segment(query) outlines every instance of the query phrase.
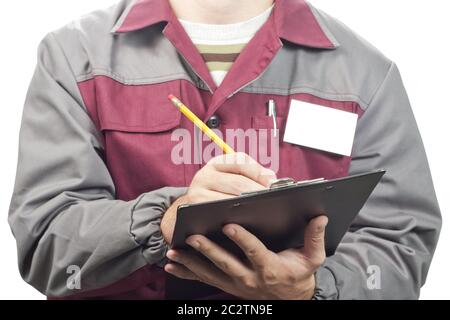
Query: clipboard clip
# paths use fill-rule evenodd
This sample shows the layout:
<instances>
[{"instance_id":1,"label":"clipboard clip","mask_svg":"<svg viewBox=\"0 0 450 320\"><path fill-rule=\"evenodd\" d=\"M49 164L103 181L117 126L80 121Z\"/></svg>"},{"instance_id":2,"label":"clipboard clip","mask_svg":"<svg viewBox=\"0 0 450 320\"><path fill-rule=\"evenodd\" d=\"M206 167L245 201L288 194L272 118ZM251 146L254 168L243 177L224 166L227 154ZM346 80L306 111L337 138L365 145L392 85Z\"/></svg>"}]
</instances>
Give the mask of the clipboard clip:
<instances>
[{"instance_id":1,"label":"clipboard clip","mask_svg":"<svg viewBox=\"0 0 450 320\"><path fill-rule=\"evenodd\" d=\"M296 182L294 179L290 178L280 178L282 179L278 179L272 182L270 186L270 189L274 189L281 188L289 186L296 184Z\"/></svg>"},{"instance_id":2,"label":"clipboard clip","mask_svg":"<svg viewBox=\"0 0 450 320\"><path fill-rule=\"evenodd\" d=\"M298 182L291 178L282 178L280 179L274 180L271 184L269 188L261 191L247 192L241 194L241 196L248 196L261 194L266 193L271 191L285 188L293 186L297 186L308 185L316 183L318 183L326 181L326 179L322 178L315 179L311 180L306 180L298 181Z\"/></svg>"},{"instance_id":3,"label":"clipboard clip","mask_svg":"<svg viewBox=\"0 0 450 320\"><path fill-rule=\"evenodd\" d=\"M277 189L292 186L298 186L312 184L322 182L326 181L325 180L324 178L320 178L311 180L304 180L296 182L294 179L290 178L282 178L276 180L270 185L270 189Z\"/></svg>"}]
</instances>

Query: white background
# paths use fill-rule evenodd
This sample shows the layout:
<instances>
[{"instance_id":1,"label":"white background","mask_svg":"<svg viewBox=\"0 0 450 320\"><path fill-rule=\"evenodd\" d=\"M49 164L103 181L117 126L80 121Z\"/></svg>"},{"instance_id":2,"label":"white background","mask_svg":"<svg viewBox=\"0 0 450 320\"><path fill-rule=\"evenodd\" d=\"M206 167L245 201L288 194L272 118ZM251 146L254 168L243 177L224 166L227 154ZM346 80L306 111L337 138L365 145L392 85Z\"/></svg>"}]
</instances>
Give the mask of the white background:
<instances>
[{"instance_id":1,"label":"white background","mask_svg":"<svg viewBox=\"0 0 450 320\"><path fill-rule=\"evenodd\" d=\"M427 151L442 212L445 221L450 208L449 186L450 176L449 170L450 154L449 150L450 126L450 80L450 43L449 39L450 21L448 17L450 10L450 2L443 0L414 1L398 0L310 0L313 4L341 20L380 49L399 66L412 103ZM44 299L42 295L22 281L17 268L15 243L6 220L10 198L13 186L16 166L18 134L24 97L36 63L36 49L40 40L49 32L93 10L113 5L117 0L25 0L21 1L2 1L2 15L0 21L1 38L0 57L0 95L2 112L0 131L1 146L0 185L0 211L2 215L0 222L0 299ZM450 228L445 223L438 248L425 286L422 291L421 299L450 299L448 274L450 270Z\"/></svg>"}]
</instances>

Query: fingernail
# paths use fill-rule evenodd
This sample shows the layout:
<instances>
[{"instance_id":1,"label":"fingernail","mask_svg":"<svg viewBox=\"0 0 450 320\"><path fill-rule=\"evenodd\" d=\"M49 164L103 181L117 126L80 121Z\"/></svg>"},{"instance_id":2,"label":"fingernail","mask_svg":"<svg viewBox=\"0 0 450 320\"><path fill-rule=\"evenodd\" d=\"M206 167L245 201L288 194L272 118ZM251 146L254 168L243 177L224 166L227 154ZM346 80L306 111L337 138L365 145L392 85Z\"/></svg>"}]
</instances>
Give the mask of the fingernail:
<instances>
[{"instance_id":1,"label":"fingernail","mask_svg":"<svg viewBox=\"0 0 450 320\"><path fill-rule=\"evenodd\" d=\"M269 182L270 186L271 185L279 180L277 179L270 179Z\"/></svg>"},{"instance_id":2,"label":"fingernail","mask_svg":"<svg viewBox=\"0 0 450 320\"><path fill-rule=\"evenodd\" d=\"M195 240L187 240L186 243L192 247L196 249L199 249L200 248L200 244L199 241Z\"/></svg>"},{"instance_id":3,"label":"fingernail","mask_svg":"<svg viewBox=\"0 0 450 320\"><path fill-rule=\"evenodd\" d=\"M167 258L175 262L180 262L180 258L176 252L172 250L169 250L167 254Z\"/></svg>"},{"instance_id":4,"label":"fingernail","mask_svg":"<svg viewBox=\"0 0 450 320\"><path fill-rule=\"evenodd\" d=\"M234 228L230 227L227 228L226 227L224 231L227 236L234 237L236 233L236 230Z\"/></svg>"},{"instance_id":5,"label":"fingernail","mask_svg":"<svg viewBox=\"0 0 450 320\"><path fill-rule=\"evenodd\" d=\"M329 220L327 216L324 216L324 223L323 227L325 228L328 224Z\"/></svg>"}]
</instances>

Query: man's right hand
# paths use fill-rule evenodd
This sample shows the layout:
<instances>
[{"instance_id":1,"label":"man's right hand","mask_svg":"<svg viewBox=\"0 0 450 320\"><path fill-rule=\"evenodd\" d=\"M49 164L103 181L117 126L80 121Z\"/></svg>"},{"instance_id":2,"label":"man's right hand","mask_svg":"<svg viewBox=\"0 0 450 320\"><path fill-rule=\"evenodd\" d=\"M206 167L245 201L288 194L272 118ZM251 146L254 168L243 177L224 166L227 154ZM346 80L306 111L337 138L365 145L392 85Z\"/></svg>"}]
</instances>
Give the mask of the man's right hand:
<instances>
[{"instance_id":1,"label":"man's right hand","mask_svg":"<svg viewBox=\"0 0 450 320\"><path fill-rule=\"evenodd\" d=\"M275 173L271 170L264 168L253 159L244 153L236 153L221 156L214 158L205 165L194 177L186 195L183 196L176 200L166 212L161 222L161 230L166 243L171 243L176 220L176 214L178 206L185 204L192 204L210 201L221 200L241 195L244 192L248 192L262 190L269 187L272 180L276 179Z\"/></svg>"}]
</instances>

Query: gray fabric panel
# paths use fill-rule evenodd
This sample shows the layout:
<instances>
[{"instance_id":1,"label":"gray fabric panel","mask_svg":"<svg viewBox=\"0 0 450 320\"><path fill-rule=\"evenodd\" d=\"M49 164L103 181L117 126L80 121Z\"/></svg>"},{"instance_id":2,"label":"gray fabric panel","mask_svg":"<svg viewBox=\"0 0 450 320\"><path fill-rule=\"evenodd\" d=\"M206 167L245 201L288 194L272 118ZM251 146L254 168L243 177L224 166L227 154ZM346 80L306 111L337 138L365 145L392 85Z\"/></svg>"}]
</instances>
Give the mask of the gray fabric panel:
<instances>
[{"instance_id":1,"label":"gray fabric panel","mask_svg":"<svg viewBox=\"0 0 450 320\"><path fill-rule=\"evenodd\" d=\"M344 238L335 255L327 260L324 266L318 273L319 298L360 299L418 299L421 286L424 284L441 228L441 216L434 190L431 176L422 141L397 67L393 63L387 76L368 109L358 124L350 175L378 168L385 168L387 173L366 204ZM367 283L369 266L375 266L381 269L381 286L379 290L369 290ZM336 285L330 287L330 282Z\"/></svg>"},{"instance_id":2,"label":"gray fabric panel","mask_svg":"<svg viewBox=\"0 0 450 320\"><path fill-rule=\"evenodd\" d=\"M306 48L284 41L284 45L267 70L261 78L242 91L248 92L287 95L297 93L310 93L322 98L337 100L356 101L363 109L367 107L389 68L391 61L370 44L340 22L319 10L314 8L314 13L320 18L322 23L326 26L326 30L330 30L340 45L336 50L322 50Z\"/></svg>"},{"instance_id":3,"label":"gray fabric panel","mask_svg":"<svg viewBox=\"0 0 450 320\"><path fill-rule=\"evenodd\" d=\"M103 150L98 133L84 108L72 70L68 66L67 58L61 50L53 35L49 34L39 48L38 66L31 84L24 109L20 139L20 147L16 181L9 214L9 222L17 242L19 269L24 279L44 294L51 296L64 296L103 287L119 280L146 264L159 263L164 257L167 247L162 238L159 226L162 215L174 200L185 192L185 188L167 188L145 194L134 201L126 202L115 200L114 184L102 158ZM66 285L68 277L67 268L73 264L81 268L81 290L69 290Z\"/></svg>"},{"instance_id":4,"label":"gray fabric panel","mask_svg":"<svg viewBox=\"0 0 450 320\"><path fill-rule=\"evenodd\" d=\"M67 55L77 80L81 81L89 79L96 75L105 75L125 84L146 84L159 83L176 79L184 79L190 81L198 81L198 79L191 80L191 70L187 70L176 50L170 42L162 33L164 25L160 24L141 30L124 34L115 34L110 32L118 20L130 1L122 1L115 6L103 10L99 10L89 14L54 32L64 51Z\"/></svg>"}]
</instances>

